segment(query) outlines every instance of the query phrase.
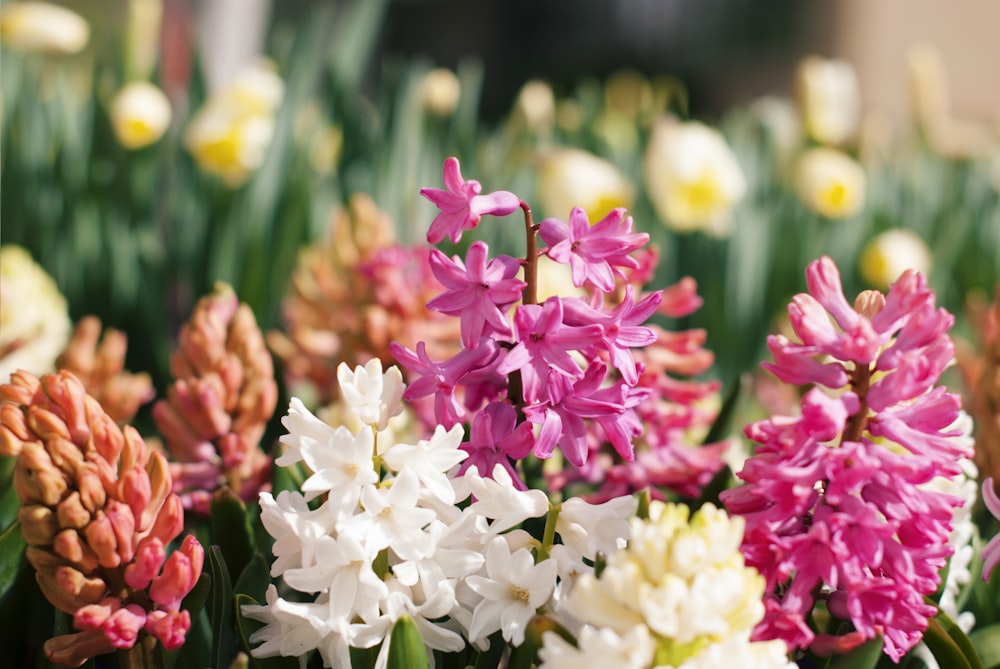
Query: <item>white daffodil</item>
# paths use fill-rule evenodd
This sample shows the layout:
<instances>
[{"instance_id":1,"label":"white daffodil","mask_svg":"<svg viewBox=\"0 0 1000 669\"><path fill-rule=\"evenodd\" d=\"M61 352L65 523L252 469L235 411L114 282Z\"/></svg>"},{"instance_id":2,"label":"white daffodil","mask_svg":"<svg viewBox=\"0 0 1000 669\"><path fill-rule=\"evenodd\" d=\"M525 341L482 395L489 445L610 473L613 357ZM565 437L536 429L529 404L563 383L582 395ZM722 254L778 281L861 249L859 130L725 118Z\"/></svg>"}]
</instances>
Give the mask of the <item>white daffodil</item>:
<instances>
[{"instance_id":1,"label":"white daffodil","mask_svg":"<svg viewBox=\"0 0 1000 669\"><path fill-rule=\"evenodd\" d=\"M549 559L536 564L530 551L524 548L511 552L505 537L499 536L491 540L486 549L486 576L470 576L466 581L470 588L483 598L474 610L469 629L470 640L474 642L484 639L497 630L501 630L503 638L514 646L523 644L527 625L540 607L548 601L554 589L557 573L556 563Z\"/></svg>"},{"instance_id":2,"label":"white daffodil","mask_svg":"<svg viewBox=\"0 0 1000 669\"><path fill-rule=\"evenodd\" d=\"M120 144L129 149L139 149L154 143L160 139L169 127L171 119L171 110L169 101L161 89L146 81L134 81L125 85L112 99L110 109L112 128Z\"/></svg>"},{"instance_id":3,"label":"white daffodil","mask_svg":"<svg viewBox=\"0 0 1000 669\"><path fill-rule=\"evenodd\" d=\"M655 124L645 155L645 176L648 193L658 215L667 226L678 232L701 230L714 235L723 235L728 232L730 211L746 192L746 180L735 156L720 133L715 129L696 122L680 122L672 118L663 118Z\"/></svg>"},{"instance_id":4,"label":"white daffodil","mask_svg":"<svg viewBox=\"0 0 1000 669\"><path fill-rule=\"evenodd\" d=\"M652 665L654 644L647 628L638 624L622 636L607 628L597 629L588 625L583 627L577 638L577 646L573 645L554 632L543 632L543 646L539 649L540 669L580 669L587 666L620 669L646 669Z\"/></svg>"},{"instance_id":5,"label":"white daffodil","mask_svg":"<svg viewBox=\"0 0 1000 669\"><path fill-rule=\"evenodd\" d=\"M18 246L5 245L0 248L0 380L7 382L12 372L23 369L39 376L53 370L56 360L68 342L72 331L72 323L69 316L66 301L52 278L34 261L26 250Z\"/></svg>"},{"instance_id":6,"label":"white daffodil","mask_svg":"<svg viewBox=\"0 0 1000 669\"><path fill-rule=\"evenodd\" d=\"M452 115L457 107L461 93L461 84L455 73L448 68L436 68L426 74L422 83L422 98L425 109L436 117L446 118Z\"/></svg>"},{"instance_id":7,"label":"white daffodil","mask_svg":"<svg viewBox=\"0 0 1000 669\"><path fill-rule=\"evenodd\" d=\"M337 373L342 395L347 405L352 409L363 424L374 426L379 430L384 430L391 418L402 412L401 398L405 388L399 368L393 365L383 374L381 360L374 358L363 367L358 365L352 372L346 363L341 363L338 367Z\"/></svg>"},{"instance_id":8,"label":"white daffodil","mask_svg":"<svg viewBox=\"0 0 1000 669\"><path fill-rule=\"evenodd\" d=\"M455 491L448 477L447 473L468 457L468 453L459 448L464 438L464 430L461 424L456 424L449 431L439 424L430 440L420 440L416 445L398 444L390 446L383 454L383 463L393 471L399 472L406 468L415 473L425 489L433 496L445 504L452 505L455 501Z\"/></svg>"},{"instance_id":9,"label":"white daffodil","mask_svg":"<svg viewBox=\"0 0 1000 669\"><path fill-rule=\"evenodd\" d=\"M378 474L373 468L374 436L370 430L363 430L356 435L343 427L338 427L329 441L325 443L305 441L301 450L304 462L314 473L300 486L308 501L324 493L328 494L328 504L332 504L337 516L352 514L364 487L372 486L378 482Z\"/></svg>"},{"instance_id":10,"label":"white daffodil","mask_svg":"<svg viewBox=\"0 0 1000 669\"><path fill-rule=\"evenodd\" d=\"M528 518L539 517L546 514L549 508L548 498L544 492L532 489L523 491L517 489L513 484L513 480L503 466L499 464L494 467L493 479L481 477L475 467L471 467L462 478L455 481L456 486L461 486L462 491L456 491L459 501L471 494L477 500L469 507L472 512L493 520L490 529L490 533L499 533L514 527Z\"/></svg>"},{"instance_id":11,"label":"white daffodil","mask_svg":"<svg viewBox=\"0 0 1000 669\"><path fill-rule=\"evenodd\" d=\"M802 60L798 66L796 78L796 93L807 134L820 143L830 145L839 145L844 143L856 133L861 113L860 93L857 73L847 61L810 56Z\"/></svg>"},{"instance_id":12,"label":"white daffodil","mask_svg":"<svg viewBox=\"0 0 1000 669\"><path fill-rule=\"evenodd\" d=\"M832 219L841 219L852 215L861 210L865 202L866 179L864 170L860 164L848 155L835 149L825 148L815 148L806 152L798 159L796 167L796 188L800 198L807 208L825 217Z\"/></svg>"},{"instance_id":13,"label":"white daffodil","mask_svg":"<svg viewBox=\"0 0 1000 669\"><path fill-rule=\"evenodd\" d=\"M615 165L599 157L582 150L573 148L560 148L549 152L543 156L538 175L538 197L543 212L548 216L565 218L575 206L586 210L590 221L599 221L612 210L619 207L630 208L633 197L633 188L630 182Z\"/></svg>"},{"instance_id":14,"label":"white daffodil","mask_svg":"<svg viewBox=\"0 0 1000 669\"><path fill-rule=\"evenodd\" d=\"M629 494L596 505L590 504L577 497L570 498L562 503L556 529L564 545L579 556L593 561L599 552L607 555L615 552L625 546L629 532L629 519L635 512L637 505L637 499Z\"/></svg>"},{"instance_id":15,"label":"white daffodil","mask_svg":"<svg viewBox=\"0 0 1000 669\"><path fill-rule=\"evenodd\" d=\"M881 289L887 289L907 269L912 269L926 274L930 269L932 262L932 255L925 241L916 233L910 230L896 228L884 232L876 236L864 247L859 260L859 267L862 277L871 285Z\"/></svg>"},{"instance_id":16,"label":"white daffodil","mask_svg":"<svg viewBox=\"0 0 1000 669\"><path fill-rule=\"evenodd\" d=\"M89 24L79 15L65 7L46 2L34 1L6 3L0 10L0 42L3 46L17 51L72 54L81 51L87 44L90 34Z\"/></svg>"}]
</instances>

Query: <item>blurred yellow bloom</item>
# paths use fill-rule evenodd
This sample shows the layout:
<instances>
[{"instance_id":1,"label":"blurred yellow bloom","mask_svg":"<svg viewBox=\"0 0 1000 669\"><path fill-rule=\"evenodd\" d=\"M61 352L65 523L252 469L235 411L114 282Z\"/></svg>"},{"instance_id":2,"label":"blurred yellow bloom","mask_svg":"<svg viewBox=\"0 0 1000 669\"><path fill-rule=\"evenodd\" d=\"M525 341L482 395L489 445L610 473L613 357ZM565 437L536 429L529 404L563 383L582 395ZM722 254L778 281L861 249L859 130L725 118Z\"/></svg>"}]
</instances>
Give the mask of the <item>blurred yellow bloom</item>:
<instances>
[{"instance_id":1,"label":"blurred yellow bloom","mask_svg":"<svg viewBox=\"0 0 1000 669\"><path fill-rule=\"evenodd\" d=\"M553 296L586 298L586 292L583 288L579 288L574 285L572 279L572 272L569 265L559 263L542 254L538 259L536 267L536 296L539 303L543 303L546 299ZM517 274L523 281L523 269Z\"/></svg>"},{"instance_id":2,"label":"blurred yellow bloom","mask_svg":"<svg viewBox=\"0 0 1000 669\"><path fill-rule=\"evenodd\" d=\"M72 329L65 299L51 277L34 261L26 250L17 246L5 245L0 248L0 380L7 382L12 372L23 369L38 375L52 371L57 358L68 342Z\"/></svg>"},{"instance_id":3,"label":"blurred yellow bloom","mask_svg":"<svg viewBox=\"0 0 1000 669\"><path fill-rule=\"evenodd\" d=\"M744 196L746 189L745 177L734 155L722 136L717 130L697 122L680 122L672 118L664 118L655 125L645 156L645 175L649 196L660 218L672 229L679 232L701 230L713 235L725 235L729 229L729 217L732 207Z\"/></svg>"},{"instance_id":4,"label":"blurred yellow bloom","mask_svg":"<svg viewBox=\"0 0 1000 669\"><path fill-rule=\"evenodd\" d=\"M815 148L806 152L799 158L796 168L796 188L799 196L807 208L830 219L843 219L856 213L864 206L866 179L864 171L860 164L846 154L837 150L828 148Z\"/></svg>"},{"instance_id":5,"label":"blurred yellow bloom","mask_svg":"<svg viewBox=\"0 0 1000 669\"><path fill-rule=\"evenodd\" d=\"M634 123L644 119L648 120L653 108L653 92L649 80L639 72L627 69L618 71L611 75L605 85L605 103L608 109L620 114Z\"/></svg>"},{"instance_id":6,"label":"blurred yellow bloom","mask_svg":"<svg viewBox=\"0 0 1000 669\"><path fill-rule=\"evenodd\" d=\"M64 7L44 2L26 1L6 5L0 8L0 44L17 51L72 54L81 51L86 45L89 39L90 29L88 23L79 15Z\"/></svg>"},{"instance_id":7,"label":"blurred yellow bloom","mask_svg":"<svg viewBox=\"0 0 1000 669\"><path fill-rule=\"evenodd\" d=\"M555 97L551 87L548 83L540 80L530 80L523 86L516 100L513 115L515 122L534 132L545 132L550 130L555 121L556 106Z\"/></svg>"},{"instance_id":8,"label":"blurred yellow bloom","mask_svg":"<svg viewBox=\"0 0 1000 669\"><path fill-rule=\"evenodd\" d=\"M544 215L563 218L568 216L573 207L580 207L586 211L591 222L597 222L613 209L620 207L629 208L633 197L633 190L630 183L615 165L589 153L575 148L565 148L552 151L543 157L538 177L538 196Z\"/></svg>"},{"instance_id":9,"label":"blurred yellow bloom","mask_svg":"<svg viewBox=\"0 0 1000 669\"><path fill-rule=\"evenodd\" d=\"M836 59L826 59L816 56L810 56L801 61L797 69L796 91L807 134L816 141L824 144L839 145L851 138L857 130L860 116L860 95L858 79L855 70L848 62Z\"/></svg>"},{"instance_id":10,"label":"blurred yellow bloom","mask_svg":"<svg viewBox=\"0 0 1000 669\"><path fill-rule=\"evenodd\" d=\"M925 241L917 234L909 230L896 228L882 233L871 240L862 251L860 259L860 271L863 278L871 285L881 290L888 288L891 283L895 282L906 269L912 269L925 273L929 271L932 261L931 252Z\"/></svg>"},{"instance_id":11,"label":"blurred yellow bloom","mask_svg":"<svg viewBox=\"0 0 1000 669\"><path fill-rule=\"evenodd\" d=\"M156 85L143 81L134 81L127 84L116 94L111 103L110 114L113 129L118 140L125 147L131 149L139 149L158 141L169 127L171 119L171 106L166 96Z\"/></svg>"},{"instance_id":12,"label":"blurred yellow bloom","mask_svg":"<svg viewBox=\"0 0 1000 669\"><path fill-rule=\"evenodd\" d=\"M269 63L260 62L242 71L229 87L212 96L193 118L185 134L185 144L203 170L218 176L230 187L240 186L263 161L274 132L274 117L283 97L284 85Z\"/></svg>"},{"instance_id":13,"label":"blurred yellow bloom","mask_svg":"<svg viewBox=\"0 0 1000 669\"><path fill-rule=\"evenodd\" d=\"M447 117L454 113L460 99L461 89L460 81L454 72L446 68L437 68L429 72L425 77L422 83L423 104L427 111L436 116L443 118Z\"/></svg>"}]
</instances>

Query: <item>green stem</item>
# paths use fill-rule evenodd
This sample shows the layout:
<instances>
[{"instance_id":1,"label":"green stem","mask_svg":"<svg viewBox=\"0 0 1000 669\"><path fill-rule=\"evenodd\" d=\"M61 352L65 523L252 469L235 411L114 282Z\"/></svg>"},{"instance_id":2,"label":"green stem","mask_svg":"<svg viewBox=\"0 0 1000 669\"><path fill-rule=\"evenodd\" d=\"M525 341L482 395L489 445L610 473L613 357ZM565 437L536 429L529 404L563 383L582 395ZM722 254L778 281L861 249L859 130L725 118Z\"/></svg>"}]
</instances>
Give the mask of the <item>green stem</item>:
<instances>
[{"instance_id":1,"label":"green stem","mask_svg":"<svg viewBox=\"0 0 1000 669\"><path fill-rule=\"evenodd\" d=\"M118 650L117 655L120 669L163 669L162 657L158 651L156 638L146 634L142 634L136 644L131 648Z\"/></svg>"},{"instance_id":2,"label":"green stem","mask_svg":"<svg viewBox=\"0 0 1000 669\"><path fill-rule=\"evenodd\" d=\"M542 542L538 549L536 557L536 564L548 559L550 550L554 542L556 527L561 508L561 504L550 504L546 519Z\"/></svg>"}]
</instances>

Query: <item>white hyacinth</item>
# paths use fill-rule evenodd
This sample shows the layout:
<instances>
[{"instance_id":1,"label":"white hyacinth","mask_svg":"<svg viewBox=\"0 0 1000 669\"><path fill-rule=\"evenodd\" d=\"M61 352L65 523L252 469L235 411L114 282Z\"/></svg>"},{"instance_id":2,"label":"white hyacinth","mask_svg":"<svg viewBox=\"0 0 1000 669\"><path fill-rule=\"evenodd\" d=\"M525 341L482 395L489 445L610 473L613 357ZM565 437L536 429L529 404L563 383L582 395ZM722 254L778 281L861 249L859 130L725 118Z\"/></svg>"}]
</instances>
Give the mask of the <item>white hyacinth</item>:
<instances>
[{"instance_id":1,"label":"white hyacinth","mask_svg":"<svg viewBox=\"0 0 1000 669\"><path fill-rule=\"evenodd\" d=\"M402 412L401 399L405 387L398 367L393 366L383 374L381 362L378 358L373 358L363 367L358 365L352 372L345 362L339 365L337 373L342 395L346 403L354 412L363 424L374 426L378 430L385 430L391 418Z\"/></svg>"}]
</instances>

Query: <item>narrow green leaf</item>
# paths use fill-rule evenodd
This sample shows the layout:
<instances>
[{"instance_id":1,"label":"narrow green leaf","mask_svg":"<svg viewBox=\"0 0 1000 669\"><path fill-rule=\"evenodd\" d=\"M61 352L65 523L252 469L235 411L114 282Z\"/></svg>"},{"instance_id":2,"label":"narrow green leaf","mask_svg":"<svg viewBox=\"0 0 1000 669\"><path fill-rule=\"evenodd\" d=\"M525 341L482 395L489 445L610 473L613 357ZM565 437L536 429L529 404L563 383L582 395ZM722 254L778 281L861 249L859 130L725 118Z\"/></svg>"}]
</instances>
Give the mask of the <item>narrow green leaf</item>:
<instances>
[{"instance_id":1,"label":"narrow green leaf","mask_svg":"<svg viewBox=\"0 0 1000 669\"><path fill-rule=\"evenodd\" d=\"M956 645L967 660L969 666L973 669L984 669L983 665L980 659L975 647L969 638L953 619L943 611L939 610L938 614L931 621L932 624L938 624L941 628Z\"/></svg>"},{"instance_id":2,"label":"narrow green leaf","mask_svg":"<svg viewBox=\"0 0 1000 669\"><path fill-rule=\"evenodd\" d=\"M208 573L203 572L200 576L194 587L188 593L182 601L181 608L188 611L193 618L204 609L206 603L210 595L212 579Z\"/></svg>"},{"instance_id":3,"label":"narrow green leaf","mask_svg":"<svg viewBox=\"0 0 1000 669\"><path fill-rule=\"evenodd\" d=\"M262 553L257 553L249 563L240 575L234 587L234 591L237 595L241 594L248 595L258 600L264 599L267 587L270 583L270 577L268 565Z\"/></svg>"},{"instance_id":4,"label":"narrow green leaf","mask_svg":"<svg viewBox=\"0 0 1000 669\"><path fill-rule=\"evenodd\" d=\"M873 669L878 663L883 654L883 636L878 635L839 657L829 665L831 669Z\"/></svg>"},{"instance_id":5,"label":"narrow green leaf","mask_svg":"<svg viewBox=\"0 0 1000 669\"><path fill-rule=\"evenodd\" d=\"M970 640L978 652L983 665L989 669L996 669L1000 668L1000 622L989 626L974 630L969 635Z\"/></svg>"},{"instance_id":6,"label":"narrow green leaf","mask_svg":"<svg viewBox=\"0 0 1000 669\"><path fill-rule=\"evenodd\" d=\"M972 664L955 641L949 636L936 618L930 620L928 627L924 634L923 640L940 666L952 669L974 669L981 666L976 657L976 665Z\"/></svg>"},{"instance_id":7,"label":"narrow green leaf","mask_svg":"<svg viewBox=\"0 0 1000 669\"><path fill-rule=\"evenodd\" d=\"M14 521L0 536L0 602L3 602L17 579L18 574L24 561L23 557L26 545L20 530L19 522Z\"/></svg>"},{"instance_id":8,"label":"narrow green leaf","mask_svg":"<svg viewBox=\"0 0 1000 669\"><path fill-rule=\"evenodd\" d=\"M258 605L258 601L252 596L245 594L236 594L235 599L235 611L236 623L243 649L250 657L251 666L261 669L296 669L300 666L297 658L280 656L264 658L257 658L251 655L252 646L249 638L258 630L263 627L265 623L243 616L242 607L248 605Z\"/></svg>"},{"instance_id":9,"label":"narrow green leaf","mask_svg":"<svg viewBox=\"0 0 1000 669\"><path fill-rule=\"evenodd\" d=\"M209 559L211 575L211 593L209 601L209 611L212 633L212 667L228 667L234 657L236 648L236 636L233 623L233 594L229 572L221 550L218 546L212 545L209 550Z\"/></svg>"},{"instance_id":10,"label":"narrow green leaf","mask_svg":"<svg viewBox=\"0 0 1000 669\"><path fill-rule=\"evenodd\" d=\"M702 443L705 444L711 444L722 440L730 431L736 408L739 400L742 394L743 384L742 378L737 377L731 385L730 391L726 396L717 416Z\"/></svg>"},{"instance_id":11,"label":"narrow green leaf","mask_svg":"<svg viewBox=\"0 0 1000 669\"><path fill-rule=\"evenodd\" d=\"M20 503L12 482L13 469L17 459L13 457L0 457L0 530L6 529L17 518L17 514Z\"/></svg>"},{"instance_id":12,"label":"narrow green leaf","mask_svg":"<svg viewBox=\"0 0 1000 669\"><path fill-rule=\"evenodd\" d=\"M238 496L229 487L221 487L213 494L210 515L210 530L211 544L220 548L230 574L240 576L256 552L253 528L249 524L246 506Z\"/></svg>"},{"instance_id":13,"label":"narrow green leaf","mask_svg":"<svg viewBox=\"0 0 1000 669\"><path fill-rule=\"evenodd\" d=\"M388 669L427 669L429 665L426 649L422 638L414 620L409 616L401 616L393 626L388 654Z\"/></svg>"}]
</instances>

